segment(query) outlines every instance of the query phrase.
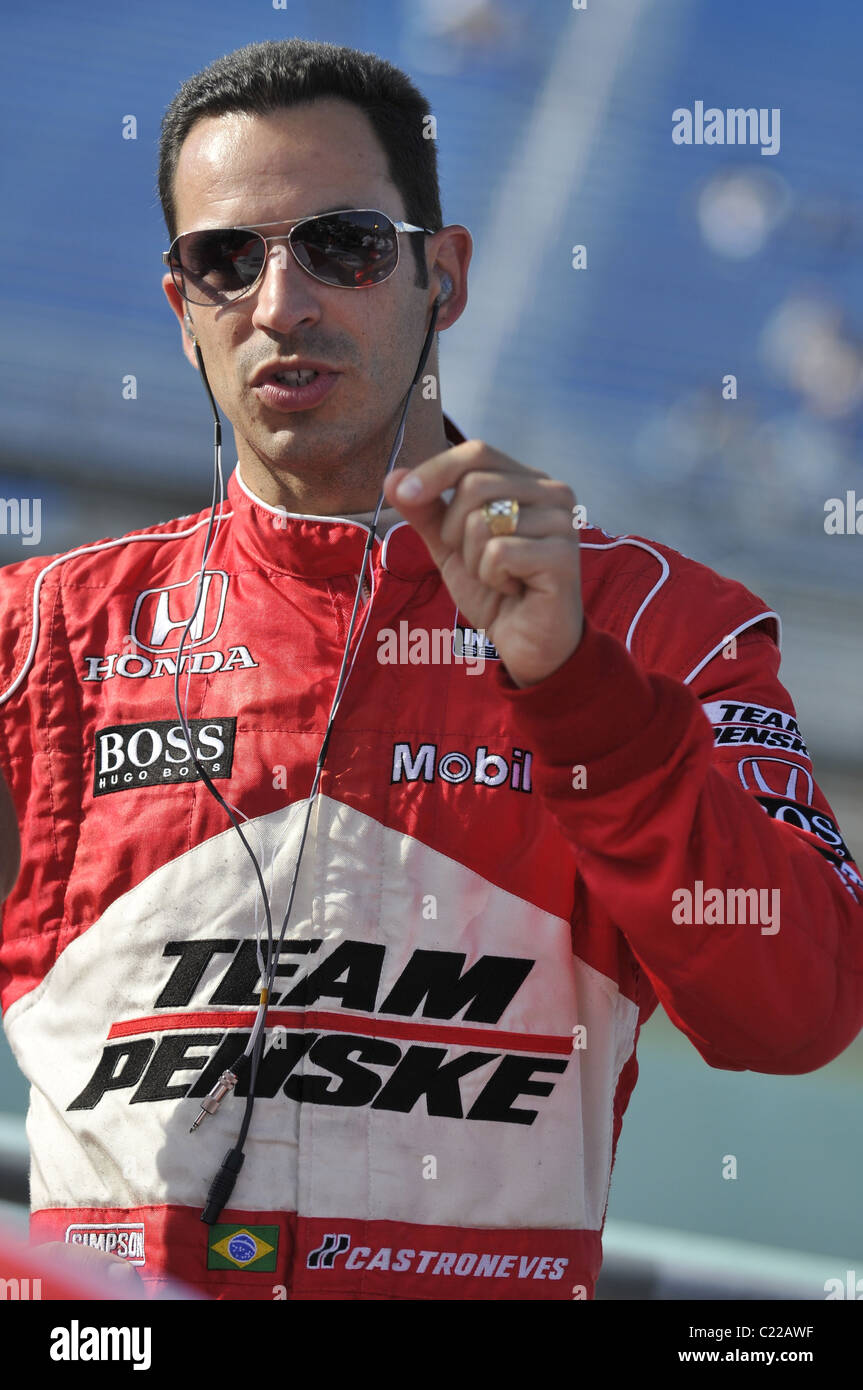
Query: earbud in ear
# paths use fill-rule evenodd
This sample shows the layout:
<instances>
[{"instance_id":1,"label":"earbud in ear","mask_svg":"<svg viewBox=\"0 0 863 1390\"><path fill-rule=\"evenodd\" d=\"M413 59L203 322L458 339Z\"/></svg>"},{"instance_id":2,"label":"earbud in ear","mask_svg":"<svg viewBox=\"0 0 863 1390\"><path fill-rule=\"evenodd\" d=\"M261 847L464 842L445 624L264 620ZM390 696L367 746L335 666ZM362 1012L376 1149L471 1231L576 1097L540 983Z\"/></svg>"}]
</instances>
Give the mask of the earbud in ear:
<instances>
[{"instance_id":1,"label":"earbud in ear","mask_svg":"<svg viewBox=\"0 0 863 1390\"><path fill-rule=\"evenodd\" d=\"M437 302L440 305L449 297L453 290L453 283L451 278L448 274L444 272L441 277L441 290L438 296Z\"/></svg>"},{"instance_id":2,"label":"earbud in ear","mask_svg":"<svg viewBox=\"0 0 863 1390\"><path fill-rule=\"evenodd\" d=\"M184 324L189 335L194 343L198 342L194 330L193 322L189 313L187 312L184 316Z\"/></svg>"}]
</instances>

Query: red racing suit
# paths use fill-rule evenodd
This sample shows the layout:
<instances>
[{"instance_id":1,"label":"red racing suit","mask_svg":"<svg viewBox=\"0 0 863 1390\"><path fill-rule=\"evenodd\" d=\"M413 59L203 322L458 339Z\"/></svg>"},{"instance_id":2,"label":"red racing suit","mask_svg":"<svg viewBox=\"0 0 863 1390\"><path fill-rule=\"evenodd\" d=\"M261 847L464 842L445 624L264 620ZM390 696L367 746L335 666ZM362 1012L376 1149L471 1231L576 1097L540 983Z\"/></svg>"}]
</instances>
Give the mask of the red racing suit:
<instances>
[{"instance_id":1,"label":"red racing suit","mask_svg":"<svg viewBox=\"0 0 863 1390\"><path fill-rule=\"evenodd\" d=\"M4 911L0 965L5 1031L32 1090L28 1117L34 1238L92 1244L130 1259L155 1294L169 1276L223 1299L567 1299L593 1296L615 1148L636 1075L636 1037L658 1001L712 1067L786 1074L815 1070L844 1050L863 1024L862 883L814 777L790 697L778 680L777 616L747 590L653 541L581 531L586 627L577 651L533 688L516 689L495 652L458 612L420 537L405 523L375 542L372 610L333 729L271 1006L244 1168L217 1226L200 1221L208 1187L241 1124L243 1084L191 1135L201 1099L247 1043L260 988L255 939L264 919L253 869L238 836L197 775L172 696L180 630L191 613L208 511L49 559L34 556L0 573L0 753L21 823L23 868ZM314 768L331 704L367 532L356 522L284 514L254 498L234 473L207 568L205 601L191 633L188 715L197 753L225 798L243 814L281 924Z\"/></svg>"}]
</instances>

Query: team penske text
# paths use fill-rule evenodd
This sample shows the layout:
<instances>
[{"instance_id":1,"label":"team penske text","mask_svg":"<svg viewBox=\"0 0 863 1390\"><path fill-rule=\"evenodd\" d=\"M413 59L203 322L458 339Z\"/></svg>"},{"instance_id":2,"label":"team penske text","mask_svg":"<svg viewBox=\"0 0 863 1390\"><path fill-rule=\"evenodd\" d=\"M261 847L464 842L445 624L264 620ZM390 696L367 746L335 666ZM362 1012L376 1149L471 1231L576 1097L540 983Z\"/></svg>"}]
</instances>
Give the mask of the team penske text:
<instances>
[{"instance_id":1,"label":"team penske text","mask_svg":"<svg viewBox=\"0 0 863 1390\"><path fill-rule=\"evenodd\" d=\"M415 949L390 988L380 990L386 947L348 938L280 995L274 991L269 1023L282 1029L262 1057L254 1094L264 1101L280 1093L297 1103L369 1108L407 1114L422 1102L430 1116L531 1125L539 1112L518 1101L552 1094L557 1077L566 1070L573 1045L573 1034L544 1036L486 1029L470 1025L498 1023L536 962L528 958L482 955L466 970L464 953ZM115 1022L88 1082L67 1107L70 1111L94 1109L109 1092L126 1091L130 1104L205 1096L225 1069L236 1063L248 1040L253 1014L240 1011L255 1006L260 985L255 940L231 940L167 942L164 955L178 958L153 1007L171 1012ZM233 955L213 990L211 978L205 1002L196 1000L201 982L213 960L222 953ZM322 944L318 939L285 941L285 953L313 954ZM481 1071L482 1086L469 1103L461 1091L462 1078ZM301 962L285 960L278 973L290 975L302 970ZM199 1071L196 1081L175 1081L176 1075ZM245 1072L238 1081L236 1094L247 1094ZM445 1030L439 1021L456 1019L462 1019Z\"/></svg>"},{"instance_id":2,"label":"team penske text","mask_svg":"<svg viewBox=\"0 0 863 1390\"><path fill-rule=\"evenodd\" d=\"M757 744L761 747L783 749L809 759L808 749L802 738L796 719L788 712L760 705L720 701L703 703L702 710L714 727L714 741L716 746Z\"/></svg>"}]
</instances>

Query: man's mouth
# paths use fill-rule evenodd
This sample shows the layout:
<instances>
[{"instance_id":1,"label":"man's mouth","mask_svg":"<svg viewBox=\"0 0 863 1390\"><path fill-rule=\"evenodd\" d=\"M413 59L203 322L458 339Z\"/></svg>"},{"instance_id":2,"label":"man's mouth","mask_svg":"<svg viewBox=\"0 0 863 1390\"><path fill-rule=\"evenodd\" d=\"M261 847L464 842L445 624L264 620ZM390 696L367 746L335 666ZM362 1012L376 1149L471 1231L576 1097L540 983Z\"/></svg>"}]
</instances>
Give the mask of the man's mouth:
<instances>
[{"instance_id":1,"label":"man's mouth","mask_svg":"<svg viewBox=\"0 0 863 1390\"><path fill-rule=\"evenodd\" d=\"M272 380L286 385L295 387L308 385L320 374L316 369L301 369L297 370L272 373Z\"/></svg>"},{"instance_id":2,"label":"man's mouth","mask_svg":"<svg viewBox=\"0 0 863 1390\"><path fill-rule=\"evenodd\" d=\"M332 371L323 364L318 368L310 366L287 368L273 364L269 369L265 367L258 372L252 383L253 389L258 398L265 406L280 412L291 412L311 409L322 403L338 383L340 373Z\"/></svg>"}]
</instances>

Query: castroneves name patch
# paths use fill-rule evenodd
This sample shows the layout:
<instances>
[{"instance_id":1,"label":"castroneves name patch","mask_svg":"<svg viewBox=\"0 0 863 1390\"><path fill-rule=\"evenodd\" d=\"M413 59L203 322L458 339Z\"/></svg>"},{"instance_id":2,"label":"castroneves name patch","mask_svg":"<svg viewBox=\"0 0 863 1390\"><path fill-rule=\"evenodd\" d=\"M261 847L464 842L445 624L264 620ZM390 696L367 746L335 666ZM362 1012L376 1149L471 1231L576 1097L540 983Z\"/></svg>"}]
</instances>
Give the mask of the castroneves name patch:
<instances>
[{"instance_id":1,"label":"castroneves name patch","mask_svg":"<svg viewBox=\"0 0 863 1390\"><path fill-rule=\"evenodd\" d=\"M722 702L704 702L702 709L714 728L714 742L716 746L759 745L763 747L781 749L799 754L808 760L810 756L795 718L787 712L768 707L740 702Z\"/></svg>"},{"instance_id":2,"label":"castroneves name patch","mask_svg":"<svg viewBox=\"0 0 863 1390\"><path fill-rule=\"evenodd\" d=\"M492 1253L444 1251L386 1247L373 1248L360 1245L351 1246L345 1234L329 1234L324 1236L322 1245L308 1255L306 1263L309 1269L334 1269L338 1257L345 1253L343 1268L354 1270L379 1270L402 1274L488 1278L545 1279L556 1281L563 1278L569 1261L564 1257Z\"/></svg>"},{"instance_id":3,"label":"castroneves name patch","mask_svg":"<svg viewBox=\"0 0 863 1390\"><path fill-rule=\"evenodd\" d=\"M106 727L96 731L94 755L94 796L133 789L201 780L181 724L175 720L153 720L149 722ZM215 717L188 720L195 756L212 779L226 779L231 777L236 727L236 717Z\"/></svg>"},{"instance_id":4,"label":"castroneves name patch","mask_svg":"<svg viewBox=\"0 0 863 1390\"><path fill-rule=\"evenodd\" d=\"M119 1257L134 1265L145 1265L145 1231L144 1222L139 1223L73 1223L68 1226L65 1233L65 1242L76 1245L85 1245Z\"/></svg>"}]
</instances>

